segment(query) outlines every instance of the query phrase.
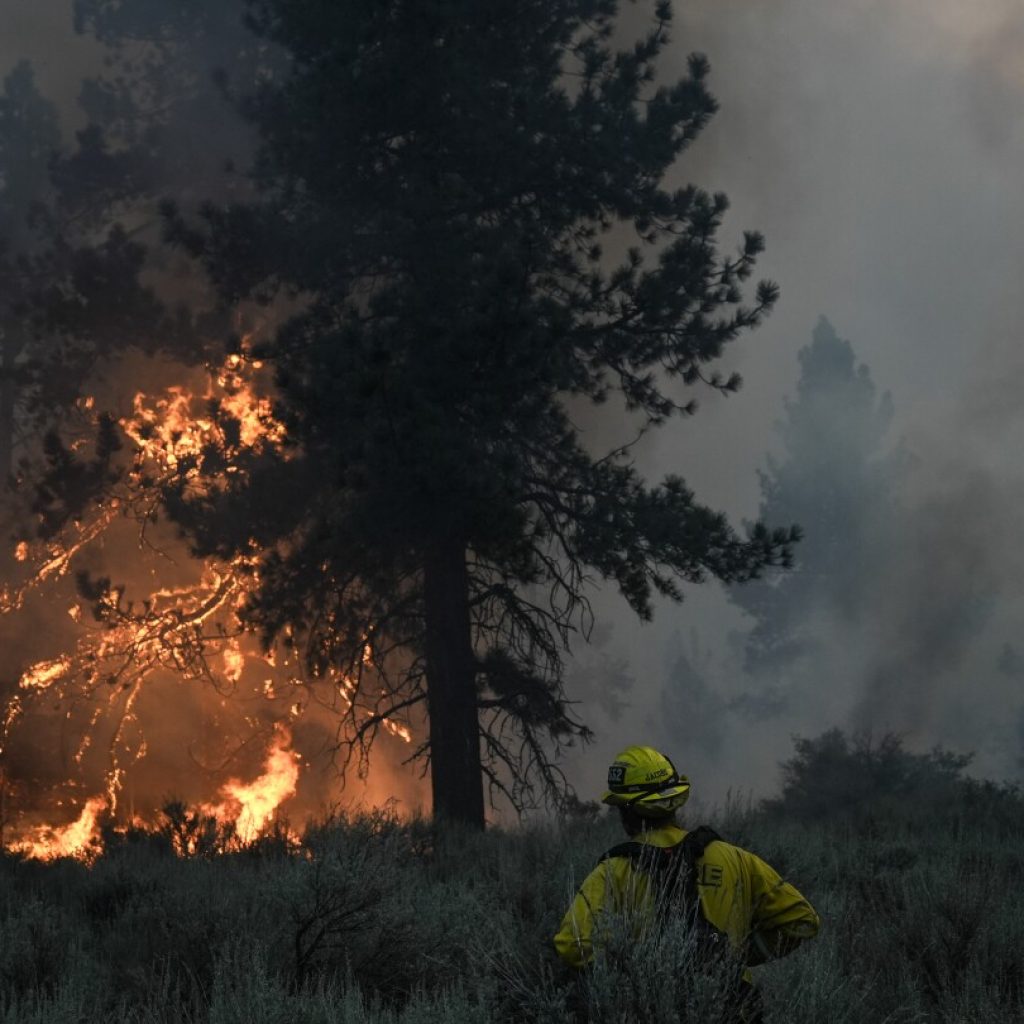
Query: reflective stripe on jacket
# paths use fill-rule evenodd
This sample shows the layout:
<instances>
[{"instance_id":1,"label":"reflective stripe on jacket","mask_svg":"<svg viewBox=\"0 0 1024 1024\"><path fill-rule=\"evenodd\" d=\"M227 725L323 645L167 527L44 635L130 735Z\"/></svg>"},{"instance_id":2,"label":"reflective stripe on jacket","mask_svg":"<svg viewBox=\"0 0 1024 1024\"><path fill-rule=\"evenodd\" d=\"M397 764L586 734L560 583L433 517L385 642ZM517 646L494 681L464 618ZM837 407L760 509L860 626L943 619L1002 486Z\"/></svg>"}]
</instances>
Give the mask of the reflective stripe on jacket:
<instances>
[{"instance_id":1,"label":"reflective stripe on jacket","mask_svg":"<svg viewBox=\"0 0 1024 1024\"><path fill-rule=\"evenodd\" d=\"M765 862L752 853L722 841L712 842L698 861L698 893L706 919L727 935L734 948L744 951L748 963L756 964L788 952L801 942L817 935L821 920L806 899ZM575 967L585 966L593 957L595 940L600 942L600 916L608 910L619 913L635 909L649 915L652 903L649 879L626 856L604 859L583 882L553 941L562 960ZM687 832L671 824L635 836L636 841L668 849L681 842Z\"/></svg>"}]
</instances>

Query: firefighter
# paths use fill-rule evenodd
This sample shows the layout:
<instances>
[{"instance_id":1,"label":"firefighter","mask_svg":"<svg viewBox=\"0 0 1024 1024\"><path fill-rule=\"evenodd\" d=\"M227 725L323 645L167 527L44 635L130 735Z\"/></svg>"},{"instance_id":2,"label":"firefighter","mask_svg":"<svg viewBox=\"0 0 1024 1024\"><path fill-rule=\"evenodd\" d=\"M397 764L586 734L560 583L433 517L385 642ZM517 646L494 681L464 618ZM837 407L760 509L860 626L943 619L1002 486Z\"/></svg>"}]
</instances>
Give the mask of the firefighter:
<instances>
[{"instance_id":1,"label":"firefighter","mask_svg":"<svg viewBox=\"0 0 1024 1024\"><path fill-rule=\"evenodd\" d=\"M582 884L553 941L560 957L572 967L583 968L592 961L603 930L600 919L604 913L637 911L644 922L664 908L656 893L665 891L665 878L672 877L684 902L671 904L678 909L685 906L685 892L691 893L694 926L706 933L700 942L717 941L736 966L735 1019L752 1023L763 1019L748 967L781 957L817 934L821 922L808 901L770 866L754 854L721 840L707 827L686 832L677 824L676 813L691 793L688 779L678 773L669 758L650 747L631 746L620 753L608 769L608 787L601 801L619 809L621 821L630 841L608 851Z\"/></svg>"}]
</instances>

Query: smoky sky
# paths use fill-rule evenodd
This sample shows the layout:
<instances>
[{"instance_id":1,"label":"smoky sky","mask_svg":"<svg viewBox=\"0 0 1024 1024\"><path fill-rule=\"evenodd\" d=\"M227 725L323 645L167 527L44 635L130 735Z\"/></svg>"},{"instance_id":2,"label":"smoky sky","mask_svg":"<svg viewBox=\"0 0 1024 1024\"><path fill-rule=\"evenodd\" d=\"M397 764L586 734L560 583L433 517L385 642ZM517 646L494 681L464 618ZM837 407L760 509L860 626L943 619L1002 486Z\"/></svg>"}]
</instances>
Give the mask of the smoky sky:
<instances>
[{"instance_id":1,"label":"smoky sky","mask_svg":"<svg viewBox=\"0 0 1024 1024\"><path fill-rule=\"evenodd\" d=\"M81 79L88 74L95 74L101 66L103 52L91 39L76 34L73 30L72 0L38 0L29 4L18 0L0 0L0 70L5 76L19 60L30 60L42 90L61 110L66 131L73 130L79 123L76 105Z\"/></svg>"},{"instance_id":2,"label":"smoky sky","mask_svg":"<svg viewBox=\"0 0 1024 1024\"><path fill-rule=\"evenodd\" d=\"M1006 775L1016 762L1023 697L1006 653L1024 616L1020 584L1024 547L1021 530L1024 358L1019 340L1024 201L1019 179L1024 149L1024 8L1015 0L868 0L690 0L679 4L664 77L682 73L689 51L708 54L719 112L670 177L728 193L733 204L720 238L730 248L748 227L764 231L768 247L757 272L781 283L782 301L764 326L733 344L724 362L746 379L742 392L726 399L704 392L697 416L672 423L638 449L639 466L652 477L681 471L703 501L727 511L736 523L756 516L759 498L757 470L778 444L772 428L797 383L797 351L808 342L819 315L826 315L895 404L892 443L904 442L916 458L902 491L907 514L892 526L887 564L863 566L878 579L878 614L857 626L825 616L816 624L825 652L815 676L796 679L786 713L743 719L729 711L730 702L753 687L739 672L731 637L746 626L715 584L689 589L683 606L661 605L652 625L639 626L614 595L597 595L597 606L609 627L600 657L633 676L626 710L617 722L589 700L579 710L597 728L597 742L569 761L582 796L594 795L613 751L630 742L658 742L693 776L697 791L717 800L731 787L770 792L793 733L814 734L832 726L903 731L917 747L940 742L977 752L981 769ZM61 105L67 130L75 128L78 81L99 59L95 46L71 32L71 0L0 0L0 64L5 71L23 56L33 59L42 88ZM630 27L639 26L652 4L623 4ZM670 683L697 673L701 682L680 695ZM666 705L687 724L674 730L662 712Z\"/></svg>"},{"instance_id":3,"label":"smoky sky","mask_svg":"<svg viewBox=\"0 0 1024 1024\"><path fill-rule=\"evenodd\" d=\"M643 452L642 466L652 477L680 470L702 499L740 520L756 517L760 495L757 470L779 446L774 428L797 384L797 351L808 343L819 314L827 315L896 406L889 440L904 444L914 457L899 490L906 512L885 526L885 556L862 565L878 596L871 615L857 624L825 615L810 625L822 645L813 670L795 669L782 713L775 693L743 677L734 640L748 625L715 584L689 590L683 606L661 606L652 626L637 628L614 600L606 601L622 657L636 675L630 709L619 723L601 723L598 745L575 760L581 787L596 793L605 761L626 742L659 742L692 772L696 792L718 801L730 788L770 793L794 734L813 735L829 727L900 732L916 750L940 743L975 754L977 770L1000 778L1018 771L1023 693L1006 657L1023 618L1021 520L1024 359L1019 345L1024 201L1018 178L1024 152L1024 8L1009 0L816 3L811 0L694 0L677 6L672 62L679 73L690 50L707 53L721 110L672 175L728 194L732 203L720 240L734 246L744 228L762 229L768 244L757 271L780 282L783 298L766 324L733 345L725 362L744 376L744 389L726 400L704 393L698 415L660 431ZM704 671L696 684L677 671L699 649ZM739 696L766 714L743 719L726 709ZM629 15L640 24L643 3Z\"/></svg>"}]
</instances>

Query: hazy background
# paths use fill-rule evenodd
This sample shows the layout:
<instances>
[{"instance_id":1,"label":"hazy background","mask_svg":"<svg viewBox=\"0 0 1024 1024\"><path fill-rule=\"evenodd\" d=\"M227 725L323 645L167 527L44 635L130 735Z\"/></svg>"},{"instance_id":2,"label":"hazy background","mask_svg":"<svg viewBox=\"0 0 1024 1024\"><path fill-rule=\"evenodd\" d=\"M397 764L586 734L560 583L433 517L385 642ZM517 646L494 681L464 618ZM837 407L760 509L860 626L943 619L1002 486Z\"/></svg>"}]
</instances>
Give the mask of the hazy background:
<instances>
[{"instance_id":1,"label":"hazy background","mask_svg":"<svg viewBox=\"0 0 1024 1024\"><path fill-rule=\"evenodd\" d=\"M620 614L609 647L636 679L622 723L601 728L598 749L580 760L579 781L588 793L600 789L604 762L625 742L663 743L709 799L721 799L728 787L770 792L794 733L813 735L828 727L901 731L916 749L938 743L976 752L976 770L1002 778L1020 771L1022 678L1014 660L999 656L1020 635L1022 620L1022 393L1024 362L1019 342L1024 206L1024 7L1010 0L889 0L821 4L810 0L693 0L678 5L675 45L680 65L690 49L707 53L721 110L679 169L679 176L727 193L733 205L722 239L758 227L769 243L757 271L781 282L782 300L766 325L731 348L726 363L744 374L745 388L727 400L706 394L696 417L656 434L641 459L651 473L680 468L701 498L740 519L756 517L760 496L756 471L779 446L774 428L797 384L797 351L808 343L819 314L826 315L895 406L890 441L903 443L915 460L900 482L906 513L892 525L884 563L863 566L876 581L877 607L857 625L834 619L818 622L821 655L794 669L793 696L782 714L751 719L728 706L757 683L745 677L729 635L750 627L715 584L691 590L683 608L663 607L653 626L637 628ZM685 699L658 700L681 651L699 678Z\"/></svg>"},{"instance_id":2,"label":"hazy background","mask_svg":"<svg viewBox=\"0 0 1024 1024\"><path fill-rule=\"evenodd\" d=\"M1024 9L1017 0L863 0L691 0L678 3L673 60L679 70L692 49L707 52L721 111L681 165L677 177L728 193L734 205L720 238L731 247L746 227L765 231L769 247L757 270L782 285L782 300L766 326L734 345L726 362L746 378L742 392L727 399L704 393L698 415L655 434L637 458L651 475L682 471L701 499L740 520L756 516L760 498L757 470L779 445L773 430L797 384L797 356L822 313L852 345L880 392L890 391L896 414L888 436L915 456L900 489L905 512L893 523L885 560L866 560L878 603L856 624L828 615L815 622L821 647L813 662L794 666L784 709L750 715L738 710L763 682L745 672L737 648L749 624L715 584L691 590L683 607L661 607L653 625L639 627L618 600L601 595L601 647L582 656L573 679L598 743L570 761L583 797L599 790L609 756L626 743L651 741L668 749L706 797L719 800L730 787L769 793L794 733L814 734L830 726L906 732L909 746L977 750L977 769L1000 778L1018 772L1022 718L1021 669L1006 651L1021 631L1024 540L1021 533L1024 359L1020 346L1024 130ZM75 129L78 81L100 58L98 47L72 32L69 0L0 0L0 72L28 56L44 92L63 107L65 131ZM633 679L618 720L585 683L608 678ZM625 5L631 19L647 13L647 4ZM676 669L682 655L692 670L682 683Z\"/></svg>"}]
</instances>

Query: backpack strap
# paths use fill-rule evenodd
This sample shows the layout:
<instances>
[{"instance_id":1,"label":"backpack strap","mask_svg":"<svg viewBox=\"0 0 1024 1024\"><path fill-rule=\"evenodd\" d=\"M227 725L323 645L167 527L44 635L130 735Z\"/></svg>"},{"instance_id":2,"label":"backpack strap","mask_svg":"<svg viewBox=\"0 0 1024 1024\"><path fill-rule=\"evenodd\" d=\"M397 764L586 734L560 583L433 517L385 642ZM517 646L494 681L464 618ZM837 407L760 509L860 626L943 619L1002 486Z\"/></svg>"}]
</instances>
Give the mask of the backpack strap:
<instances>
[{"instance_id":1,"label":"backpack strap","mask_svg":"<svg viewBox=\"0 0 1024 1024\"><path fill-rule=\"evenodd\" d=\"M687 834L679 845L679 855L676 859L675 870L669 881L672 886L678 883L678 875L684 864L686 869L685 890L685 899L690 906L699 906L697 862L704 854L708 845L712 842L721 840L720 835L708 826L700 826Z\"/></svg>"},{"instance_id":2,"label":"backpack strap","mask_svg":"<svg viewBox=\"0 0 1024 1024\"><path fill-rule=\"evenodd\" d=\"M704 854L707 847L712 842L721 840L720 835L707 825L689 831L679 845L665 848L633 841L624 842L613 847L601 855L598 864L615 857L627 857L637 869L660 875L667 892L674 891L679 882L681 873L685 871L685 880L682 895L687 906L695 908L702 906L699 901L697 862Z\"/></svg>"},{"instance_id":3,"label":"backpack strap","mask_svg":"<svg viewBox=\"0 0 1024 1024\"><path fill-rule=\"evenodd\" d=\"M708 921L699 895L697 863L712 842L721 841L721 836L707 825L690 830L679 844L666 848L633 841L625 842L611 848L602 855L598 863L614 857L627 857L637 869L651 874L653 882L672 899L674 893L674 905L687 916L696 933L698 953L709 963L730 961L733 956L727 934ZM736 970L736 993L749 993L750 986L744 983L742 959L735 962ZM658 906L659 916L668 912L668 901L663 899Z\"/></svg>"},{"instance_id":4,"label":"backpack strap","mask_svg":"<svg viewBox=\"0 0 1024 1024\"><path fill-rule=\"evenodd\" d=\"M617 845L604 852L599 859L598 863L617 857L625 857L638 867L642 864L647 868L663 863L668 864L669 859L674 860L675 847L665 848L633 841L628 841Z\"/></svg>"}]
</instances>

